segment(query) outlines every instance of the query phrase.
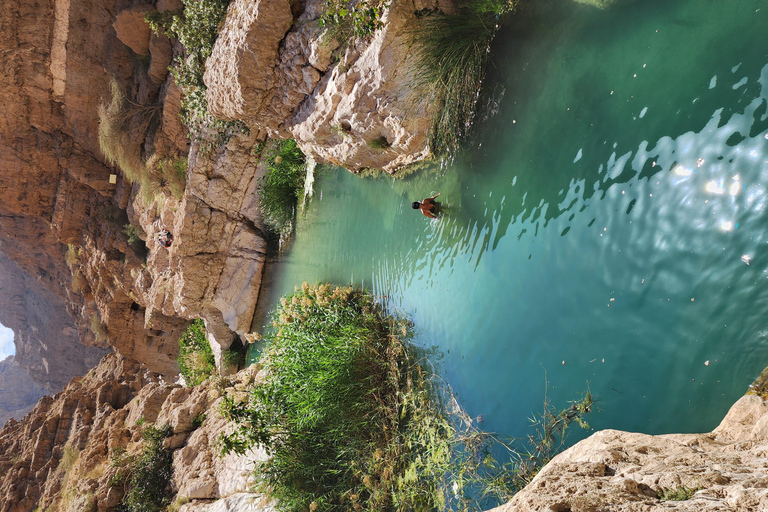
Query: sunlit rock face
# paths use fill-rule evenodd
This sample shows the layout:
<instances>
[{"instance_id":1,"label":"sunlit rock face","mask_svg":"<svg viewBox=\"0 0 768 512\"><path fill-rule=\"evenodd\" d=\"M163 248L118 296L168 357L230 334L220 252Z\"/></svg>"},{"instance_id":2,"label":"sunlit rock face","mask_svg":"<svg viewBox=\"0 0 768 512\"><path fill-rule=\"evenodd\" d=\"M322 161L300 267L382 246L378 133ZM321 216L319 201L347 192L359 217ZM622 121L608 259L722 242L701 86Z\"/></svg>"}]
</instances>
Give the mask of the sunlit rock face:
<instances>
[{"instance_id":1,"label":"sunlit rock face","mask_svg":"<svg viewBox=\"0 0 768 512\"><path fill-rule=\"evenodd\" d=\"M768 506L768 491L765 474L765 456L768 449L768 403L759 395L746 395L736 402L718 427L708 434L673 434L656 436L612 430L601 430L553 458L536 476L533 480L506 505L496 508L491 512L578 511L614 510L628 512L672 509L691 512L729 510L749 511L766 510ZM660 501L665 492L675 494L680 501Z\"/></svg>"},{"instance_id":2,"label":"sunlit rock face","mask_svg":"<svg viewBox=\"0 0 768 512\"><path fill-rule=\"evenodd\" d=\"M268 499L252 492L254 461L266 459L264 451L252 451L244 456L231 455L219 456L219 434L231 432L232 427L221 415L223 395L240 392L253 383L257 375L253 367L232 376L225 382L209 381L193 388L168 383L158 374L148 371L147 366L111 353L83 378L74 379L58 395L44 397L26 417L19 421L9 421L0 431L0 512L31 512L35 510L63 510L82 511L113 510L120 504L126 489L112 484L121 468L110 459L121 449L130 457L137 457L141 452L142 431L151 423L170 426L173 434L165 440L165 447L172 451L173 478L170 486L177 504L185 503L183 511L239 510L257 512L273 511Z\"/></svg>"},{"instance_id":3,"label":"sunlit rock face","mask_svg":"<svg viewBox=\"0 0 768 512\"><path fill-rule=\"evenodd\" d=\"M45 389L34 382L26 371L22 369L12 355L0 362L0 428L11 418L18 420L25 416L45 393Z\"/></svg>"},{"instance_id":4,"label":"sunlit rock face","mask_svg":"<svg viewBox=\"0 0 768 512\"><path fill-rule=\"evenodd\" d=\"M369 167L393 171L429 156L428 135L436 105L413 84L416 67L412 33L416 22L415 11L439 8L450 13L455 7L451 0L441 1L397 0L392 2L382 18L383 26L369 41L360 41L333 57L340 42L329 40L317 22L325 6L324 0L310 0L300 9L287 0L233 0L205 72L209 108L214 115L228 119L241 119L255 131L283 138L295 138L304 152L319 162L343 166L353 171ZM387 143L375 145L371 142L385 139Z\"/></svg>"}]
</instances>

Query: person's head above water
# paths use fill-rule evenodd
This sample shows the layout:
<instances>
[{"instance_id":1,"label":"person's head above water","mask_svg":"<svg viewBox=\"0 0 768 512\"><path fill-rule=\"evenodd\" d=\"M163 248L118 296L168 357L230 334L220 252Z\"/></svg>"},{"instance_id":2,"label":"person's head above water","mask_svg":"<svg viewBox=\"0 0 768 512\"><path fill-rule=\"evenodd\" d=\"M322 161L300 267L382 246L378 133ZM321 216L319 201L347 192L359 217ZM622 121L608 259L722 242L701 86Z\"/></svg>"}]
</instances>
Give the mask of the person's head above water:
<instances>
[{"instance_id":1,"label":"person's head above water","mask_svg":"<svg viewBox=\"0 0 768 512\"><path fill-rule=\"evenodd\" d=\"M414 201L413 203L412 201L412 208L415 209L419 209L421 205L422 204L418 201Z\"/></svg>"}]
</instances>

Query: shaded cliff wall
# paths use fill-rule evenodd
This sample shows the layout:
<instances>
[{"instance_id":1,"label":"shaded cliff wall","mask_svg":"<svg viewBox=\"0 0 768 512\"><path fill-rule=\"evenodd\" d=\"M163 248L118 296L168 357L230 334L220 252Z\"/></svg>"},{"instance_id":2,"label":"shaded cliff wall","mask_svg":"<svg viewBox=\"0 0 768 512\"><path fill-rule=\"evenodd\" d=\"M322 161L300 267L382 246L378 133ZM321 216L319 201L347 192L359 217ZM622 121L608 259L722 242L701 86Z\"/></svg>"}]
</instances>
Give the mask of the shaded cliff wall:
<instances>
[{"instance_id":1,"label":"shaded cliff wall","mask_svg":"<svg viewBox=\"0 0 768 512\"><path fill-rule=\"evenodd\" d=\"M41 283L25 272L5 255L0 254L0 323L13 330L16 349L14 364L26 369L33 380L50 392L57 392L74 377L81 375L96 364L107 353L106 349L86 346L80 343L80 336L74 321L67 311L64 301Z\"/></svg>"},{"instance_id":2,"label":"shaded cliff wall","mask_svg":"<svg viewBox=\"0 0 768 512\"><path fill-rule=\"evenodd\" d=\"M0 429L10 418L22 419L45 393L45 389L35 383L26 371L16 361L12 355L0 362Z\"/></svg>"}]
</instances>

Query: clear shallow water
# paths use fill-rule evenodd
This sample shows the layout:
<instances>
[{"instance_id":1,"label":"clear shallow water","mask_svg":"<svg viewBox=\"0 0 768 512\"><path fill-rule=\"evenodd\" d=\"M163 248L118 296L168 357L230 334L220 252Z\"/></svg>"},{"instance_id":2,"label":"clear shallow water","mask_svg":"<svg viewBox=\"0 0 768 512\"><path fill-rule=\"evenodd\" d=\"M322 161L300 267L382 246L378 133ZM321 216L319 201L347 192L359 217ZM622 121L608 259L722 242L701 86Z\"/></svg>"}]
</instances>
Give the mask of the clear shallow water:
<instances>
[{"instance_id":1,"label":"clear shallow water","mask_svg":"<svg viewBox=\"0 0 768 512\"><path fill-rule=\"evenodd\" d=\"M566 2L551 2L539 12L522 12L515 26L505 27L494 46L496 97L478 123L474 147L437 175L419 176L404 180L363 180L342 171L333 171L321 178L314 200L300 223L296 241L276 274L272 302L304 280L362 284L412 316L419 333L416 342L442 350L441 370L471 416L484 415L484 428L514 436L527 433L527 416L541 408L547 377L549 398L560 407L589 386L600 402L590 421L594 429L614 428L655 433L711 430L768 361L768 215L765 211L768 180L768 49L763 41L768 9L766 1L712 2L681 0L633 2L604 11ZM411 209L409 203L441 190L447 214L432 222Z\"/></svg>"}]
</instances>

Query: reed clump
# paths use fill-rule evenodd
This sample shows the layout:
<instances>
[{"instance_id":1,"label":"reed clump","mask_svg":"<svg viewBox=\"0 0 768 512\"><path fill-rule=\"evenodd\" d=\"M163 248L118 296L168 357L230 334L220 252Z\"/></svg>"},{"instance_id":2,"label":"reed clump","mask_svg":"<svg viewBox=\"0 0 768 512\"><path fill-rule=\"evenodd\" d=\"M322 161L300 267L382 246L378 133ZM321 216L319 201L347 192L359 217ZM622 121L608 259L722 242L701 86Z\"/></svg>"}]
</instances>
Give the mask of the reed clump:
<instances>
[{"instance_id":1,"label":"reed clump","mask_svg":"<svg viewBox=\"0 0 768 512\"><path fill-rule=\"evenodd\" d=\"M99 125L98 137L100 148L108 163L119 168L131 184L140 180L146 175L146 166L141 154L141 142L161 109L156 105L143 105L130 99L123 88L113 76L110 81L111 96L109 101L99 105L98 109Z\"/></svg>"},{"instance_id":2,"label":"reed clump","mask_svg":"<svg viewBox=\"0 0 768 512\"><path fill-rule=\"evenodd\" d=\"M192 321L187 329L179 340L180 350L177 360L180 372L188 386L195 386L200 384L216 373L215 359L206 335L205 325L203 319L197 319Z\"/></svg>"},{"instance_id":3,"label":"reed clump","mask_svg":"<svg viewBox=\"0 0 768 512\"><path fill-rule=\"evenodd\" d=\"M146 159L142 154L142 143L148 132L157 121L160 105L144 105L130 99L121 85L113 76L110 83L111 95L109 101L103 103L98 107L99 127L98 137L100 148L108 163L117 167L131 184L139 183L139 196L144 204L148 206L162 195L165 187L176 199L181 199L186 185L186 158L165 157L155 154Z\"/></svg>"},{"instance_id":4,"label":"reed clump","mask_svg":"<svg viewBox=\"0 0 768 512\"><path fill-rule=\"evenodd\" d=\"M288 235L293 231L299 199L302 193L306 176L306 158L294 139L270 141L266 156L267 172L260 180L259 185L260 207L264 222L273 234L280 236Z\"/></svg>"},{"instance_id":5,"label":"reed clump","mask_svg":"<svg viewBox=\"0 0 768 512\"><path fill-rule=\"evenodd\" d=\"M443 383L427 367L426 353L411 344L412 326L408 320L387 315L370 294L356 288L306 284L282 299L274 314L273 329L260 362L267 376L250 390L246 397L226 397L222 413L235 424L233 433L221 438L222 451L244 453L256 443L266 448L271 458L258 464L255 474L259 489L275 498L281 511L481 510L509 499L561 445L567 426L591 410L592 400L590 395L560 414L545 406L546 415L537 419L537 436L517 448L493 435L479 430ZM501 448L509 456L500 462L492 456Z\"/></svg>"},{"instance_id":6,"label":"reed clump","mask_svg":"<svg viewBox=\"0 0 768 512\"><path fill-rule=\"evenodd\" d=\"M424 11L413 33L416 55L415 85L421 90L433 92L429 99L438 105L430 136L430 149L435 156L442 156L455 151L471 129L476 107L484 77L491 44L504 17L515 10L518 0L466 0L459 4L458 14L447 15L438 12Z\"/></svg>"}]
</instances>

